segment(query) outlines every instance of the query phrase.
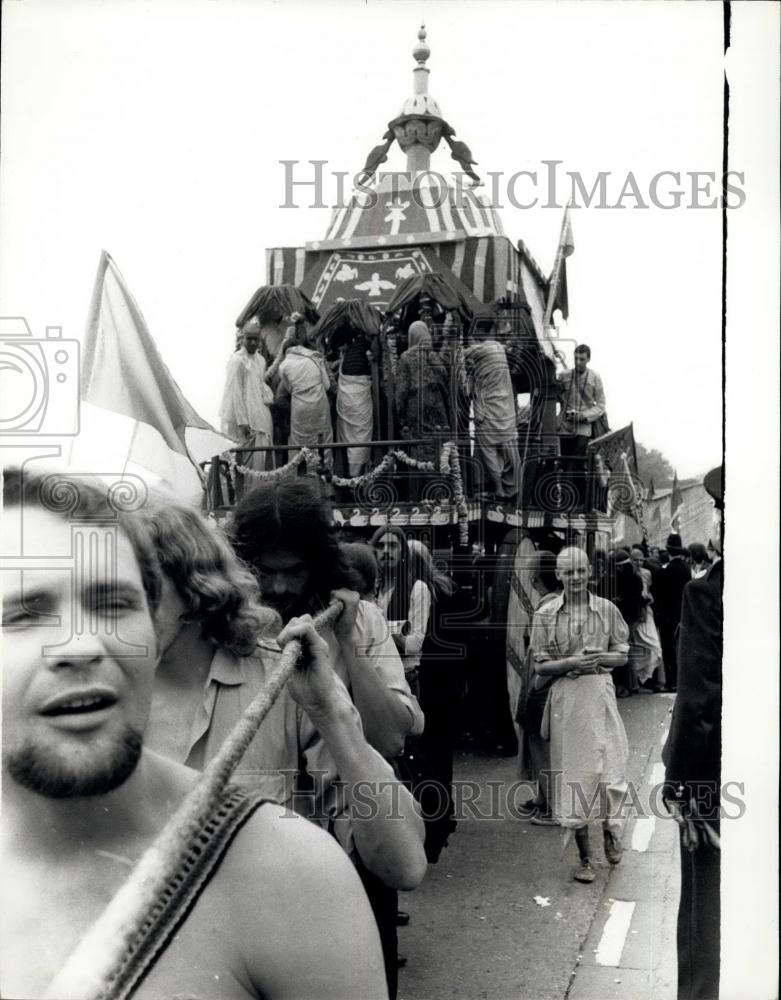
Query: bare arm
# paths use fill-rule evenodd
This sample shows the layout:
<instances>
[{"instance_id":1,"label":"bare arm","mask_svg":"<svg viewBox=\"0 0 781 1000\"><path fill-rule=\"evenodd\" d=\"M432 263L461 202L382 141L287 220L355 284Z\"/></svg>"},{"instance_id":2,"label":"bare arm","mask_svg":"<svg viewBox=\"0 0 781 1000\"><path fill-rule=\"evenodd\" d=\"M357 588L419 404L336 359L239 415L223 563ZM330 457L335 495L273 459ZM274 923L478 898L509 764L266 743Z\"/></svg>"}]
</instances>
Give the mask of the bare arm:
<instances>
[{"instance_id":1,"label":"bare arm","mask_svg":"<svg viewBox=\"0 0 781 1000\"><path fill-rule=\"evenodd\" d=\"M586 650L581 654L575 654L561 659L549 659L543 655L535 657L533 664L535 672L540 676L583 675L607 672L626 663L628 658L626 653L615 651L594 651Z\"/></svg>"},{"instance_id":2,"label":"bare arm","mask_svg":"<svg viewBox=\"0 0 781 1000\"><path fill-rule=\"evenodd\" d=\"M357 851L366 867L392 888L407 890L415 888L425 875L427 864L423 845L424 827L411 794L398 780L389 764L367 742L362 730L359 716L344 686L333 671L329 661L327 645L315 632L307 615L301 619L293 619L279 637L281 644L294 637L299 638L309 650L308 662L291 681L290 693L301 705L329 752L344 788L351 824L350 828Z\"/></svg>"},{"instance_id":3,"label":"bare arm","mask_svg":"<svg viewBox=\"0 0 781 1000\"><path fill-rule=\"evenodd\" d=\"M367 645L366 639L356 628L356 615L359 602L358 595L351 591L337 590L331 596L343 601L346 607L335 628L347 669L353 699L362 719L367 741L386 758L396 757L403 750L405 738L411 731L414 719L410 708L394 689L388 686L375 665L376 656L395 656L403 679L403 668L390 638L386 648L378 650L372 645Z\"/></svg>"},{"instance_id":4,"label":"bare arm","mask_svg":"<svg viewBox=\"0 0 781 1000\"><path fill-rule=\"evenodd\" d=\"M235 950L242 967L234 970L239 981L244 981L255 996L275 1000L387 1000L383 960L374 918L359 879L347 856L327 834L308 821L271 804L263 806L240 831L219 872L226 895L226 914L231 921Z\"/></svg>"},{"instance_id":5,"label":"bare arm","mask_svg":"<svg viewBox=\"0 0 781 1000\"><path fill-rule=\"evenodd\" d=\"M327 720L321 716L312 719L334 759L340 778L345 784L346 799L351 821L351 830L356 849L365 866L388 886L402 890L412 890L421 882L426 872L427 864L424 848L425 829L411 793L396 777L390 765L366 741L357 718L343 709L329 713Z\"/></svg>"}]
</instances>

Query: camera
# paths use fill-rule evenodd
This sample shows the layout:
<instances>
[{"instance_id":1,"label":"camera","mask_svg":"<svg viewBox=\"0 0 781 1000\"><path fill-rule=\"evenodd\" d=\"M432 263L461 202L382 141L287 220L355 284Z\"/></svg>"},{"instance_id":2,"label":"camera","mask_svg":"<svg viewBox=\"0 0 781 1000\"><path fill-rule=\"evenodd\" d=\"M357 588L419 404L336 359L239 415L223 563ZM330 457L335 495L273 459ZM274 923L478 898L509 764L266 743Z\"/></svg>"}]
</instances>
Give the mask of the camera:
<instances>
[{"instance_id":1,"label":"camera","mask_svg":"<svg viewBox=\"0 0 781 1000\"><path fill-rule=\"evenodd\" d=\"M44 339L35 339L26 320L21 317L1 317L0 322L0 435L72 436L79 432L79 343L75 340L62 338L62 327L47 327Z\"/></svg>"}]
</instances>

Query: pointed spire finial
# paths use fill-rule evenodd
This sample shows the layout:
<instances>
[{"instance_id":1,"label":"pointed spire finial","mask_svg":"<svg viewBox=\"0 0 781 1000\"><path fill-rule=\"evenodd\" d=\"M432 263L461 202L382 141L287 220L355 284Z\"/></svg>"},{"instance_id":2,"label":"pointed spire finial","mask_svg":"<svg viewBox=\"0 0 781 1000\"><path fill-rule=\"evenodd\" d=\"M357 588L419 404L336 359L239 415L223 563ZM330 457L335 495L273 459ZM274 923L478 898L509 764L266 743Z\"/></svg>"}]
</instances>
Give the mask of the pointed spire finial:
<instances>
[{"instance_id":1,"label":"pointed spire finial","mask_svg":"<svg viewBox=\"0 0 781 1000\"><path fill-rule=\"evenodd\" d=\"M423 66L430 55L430 48L426 43L427 32L423 23L417 34L418 39L418 43L413 50L413 56L419 65Z\"/></svg>"}]
</instances>

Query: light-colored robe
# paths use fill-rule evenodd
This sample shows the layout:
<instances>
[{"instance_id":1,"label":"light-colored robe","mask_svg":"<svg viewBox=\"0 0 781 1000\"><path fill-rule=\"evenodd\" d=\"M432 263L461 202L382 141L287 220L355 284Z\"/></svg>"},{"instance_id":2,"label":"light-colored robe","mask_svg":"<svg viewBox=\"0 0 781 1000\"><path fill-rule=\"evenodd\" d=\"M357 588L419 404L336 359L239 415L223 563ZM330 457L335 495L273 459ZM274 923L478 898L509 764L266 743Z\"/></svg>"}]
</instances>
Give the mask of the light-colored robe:
<instances>
[{"instance_id":1,"label":"light-colored robe","mask_svg":"<svg viewBox=\"0 0 781 1000\"><path fill-rule=\"evenodd\" d=\"M280 380L277 392L287 392L291 398L291 412L289 444L298 447L332 443L333 435L329 402L327 393L330 385L330 380L324 360L318 352L302 346L290 347L279 367Z\"/></svg>"},{"instance_id":2,"label":"light-colored robe","mask_svg":"<svg viewBox=\"0 0 781 1000\"><path fill-rule=\"evenodd\" d=\"M225 386L220 412L221 426L224 433L240 444L250 447L264 447L272 444L273 434L272 418L269 405L273 400L273 394L265 381L266 363L259 353L249 354L243 346L230 357L227 367ZM253 469L264 470L267 466L268 452L249 452L236 458ZM248 426L250 430L248 437L238 429L243 426Z\"/></svg>"},{"instance_id":3,"label":"light-colored robe","mask_svg":"<svg viewBox=\"0 0 781 1000\"><path fill-rule=\"evenodd\" d=\"M576 676L558 675L551 688L543 719L542 736L550 739L550 765L553 788L552 805L554 815L562 827L579 828L596 818L616 822L616 809L622 806L628 751L627 737L617 706L612 676L608 673ZM617 608L609 601L589 593L587 617L580 632L572 626L564 594L557 596L534 614L530 647L536 660L559 659L582 652L584 648L629 653L629 629Z\"/></svg>"}]
</instances>

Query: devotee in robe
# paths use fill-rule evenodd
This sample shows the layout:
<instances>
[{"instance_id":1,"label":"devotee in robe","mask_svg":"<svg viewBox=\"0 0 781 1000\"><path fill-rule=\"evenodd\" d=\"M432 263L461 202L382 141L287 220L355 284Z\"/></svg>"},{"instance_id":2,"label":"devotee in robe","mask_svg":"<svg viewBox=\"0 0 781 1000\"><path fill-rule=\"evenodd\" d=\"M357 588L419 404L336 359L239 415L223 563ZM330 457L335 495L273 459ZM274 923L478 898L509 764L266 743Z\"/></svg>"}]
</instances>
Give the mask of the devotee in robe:
<instances>
[{"instance_id":1,"label":"devotee in robe","mask_svg":"<svg viewBox=\"0 0 781 1000\"><path fill-rule=\"evenodd\" d=\"M409 345L399 358L396 389L397 411L402 437L408 439L429 439L426 444L416 446L413 454L418 460L437 462L439 455L439 448L435 438L436 433L441 436L450 429L451 422L447 368L433 348L431 333L424 321L415 321L410 326L408 333Z\"/></svg>"},{"instance_id":2,"label":"devotee in robe","mask_svg":"<svg viewBox=\"0 0 781 1000\"><path fill-rule=\"evenodd\" d=\"M337 419L337 440L343 442L366 442L366 446L347 448L349 477L360 476L368 467L373 429L373 409L371 367L367 354L369 347L366 337L359 333L345 348L340 359L336 405Z\"/></svg>"},{"instance_id":3,"label":"devotee in robe","mask_svg":"<svg viewBox=\"0 0 781 1000\"><path fill-rule=\"evenodd\" d=\"M552 813L560 825L574 832L580 860L572 875L577 882L591 883L595 878L588 823L602 820L604 855L611 866L621 861L621 815L627 791L626 774L628 744L625 729L617 708L612 669L626 665L629 648L629 630L616 606L588 590L589 560L584 550L568 546L556 556L556 575L562 586L562 593L537 610L532 623L531 642L534 669L541 678L553 677L541 724L541 736L550 740L550 764L553 780Z\"/></svg>"},{"instance_id":4,"label":"devotee in robe","mask_svg":"<svg viewBox=\"0 0 781 1000\"><path fill-rule=\"evenodd\" d=\"M273 432L270 405L273 400L273 394L266 382L266 363L258 351L260 340L260 323L253 316L244 326L242 332L243 342L241 347L234 352L228 362L225 385L220 413L222 431L241 445L248 447L269 447L272 443ZM237 454L237 460L250 468L263 471L267 468L270 455L269 451L248 451Z\"/></svg>"},{"instance_id":5,"label":"devotee in robe","mask_svg":"<svg viewBox=\"0 0 781 1000\"><path fill-rule=\"evenodd\" d=\"M325 360L320 352L305 346L305 333L303 327L297 327L295 335L284 349L284 356L279 366L279 379L275 396L276 403L284 405L285 400L290 400L290 422L289 445L297 447L314 447L334 442L328 393L331 383ZM331 459L330 450L327 455L327 461Z\"/></svg>"},{"instance_id":6,"label":"devotee in robe","mask_svg":"<svg viewBox=\"0 0 781 1000\"><path fill-rule=\"evenodd\" d=\"M514 391L504 347L491 337L490 332L479 331L464 353L472 402L475 433L475 456L481 463L484 471L487 491L502 499L514 499L519 493L520 472Z\"/></svg>"}]
</instances>

